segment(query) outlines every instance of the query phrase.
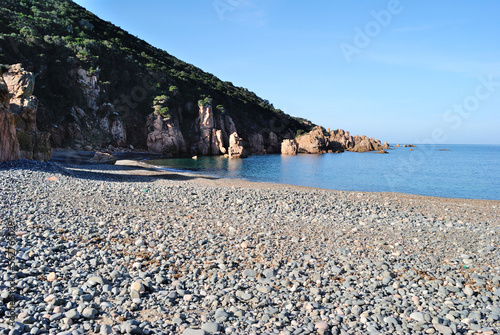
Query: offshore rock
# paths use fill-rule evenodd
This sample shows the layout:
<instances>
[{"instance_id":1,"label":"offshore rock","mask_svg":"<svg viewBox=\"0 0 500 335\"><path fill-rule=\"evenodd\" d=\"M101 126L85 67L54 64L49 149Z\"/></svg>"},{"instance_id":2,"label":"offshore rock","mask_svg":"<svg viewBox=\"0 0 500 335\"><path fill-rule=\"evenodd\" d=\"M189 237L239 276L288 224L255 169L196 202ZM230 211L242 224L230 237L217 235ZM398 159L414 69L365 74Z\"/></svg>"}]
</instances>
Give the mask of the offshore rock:
<instances>
[{"instance_id":1,"label":"offshore rock","mask_svg":"<svg viewBox=\"0 0 500 335\"><path fill-rule=\"evenodd\" d=\"M298 145L298 152L301 153L317 154L326 152L328 145L328 141L323 132L323 128L319 126L315 126L309 133L301 135L296 138L296 141Z\"/></svg>"},{"instance_id":2,"label":"offshore rock","mask_svg":"<svg viewBox=\"0 0 500 335\"><path fill-rule=\"evenodd\" d=\"M375 151L379 151L383 149L383 147L380 142L379 140L376 140L372 138L369 138L364 135L360 137L356 136L354 140L355 144L353 148L349 148L349 151L362 153L363 152Z\"/></svg>"},{"instance_id":3,"label":"offshore rock","mask_svg":"<svg viewBox=\"0 0 500 335\"><path fill-rule=\"evenodd\" d=\"M297 154L298 146L295 140L288 139L284 139L281 145L281 154L284 155L295 155Z\"/></svg>"},{"instance_id":4,"label":"offshore rock","mask_svg":"<svg viewBox=\"0 0 500 335\"><path fill-rule=\"evenodd\" d=\"M247 157L247 153L242 144L241 145L242 140L238 135L236 132L230 135L229 142L229 158L245 158Z\"/></svg>"}]
</instances>

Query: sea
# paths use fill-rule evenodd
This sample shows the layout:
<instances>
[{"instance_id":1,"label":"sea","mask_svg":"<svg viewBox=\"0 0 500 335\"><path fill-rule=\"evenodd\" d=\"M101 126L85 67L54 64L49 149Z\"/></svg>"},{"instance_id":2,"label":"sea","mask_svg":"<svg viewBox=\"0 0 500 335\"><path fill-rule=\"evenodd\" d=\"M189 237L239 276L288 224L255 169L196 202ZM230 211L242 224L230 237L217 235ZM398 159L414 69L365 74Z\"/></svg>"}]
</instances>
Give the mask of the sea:
<instances>
[{"instance_id":1,"label":"sea","mask_svg":"<svg viewBox=\"0 0 500 335\"><path fill-rule=\"evenodd\" d=\"M195 158L172 158L148 161L148 163L164 169L176 171L189 171L215 177L244 179L250 181L275 183L304 186L326 189L365 192L393 192L451 198L500 200L500 145L418 145L414 148L402 147L390 149L388 155L373 152L363 153L350 152L321 154L301 154L294 156L272 155L252 155L245 159L230 159L219 156L207 156Z\"/></svg>"}]
</instances>

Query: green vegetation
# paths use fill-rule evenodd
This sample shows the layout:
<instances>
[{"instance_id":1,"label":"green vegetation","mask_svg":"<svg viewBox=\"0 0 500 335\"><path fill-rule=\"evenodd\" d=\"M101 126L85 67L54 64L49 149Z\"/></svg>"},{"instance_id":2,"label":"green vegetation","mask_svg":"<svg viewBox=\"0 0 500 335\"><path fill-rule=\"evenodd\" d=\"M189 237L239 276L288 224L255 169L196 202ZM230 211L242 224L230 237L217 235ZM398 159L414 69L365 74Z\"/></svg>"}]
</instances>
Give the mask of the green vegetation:
<instances>
[{"instance_id":1,"label":"green vegetation","mask_svg":"<svg viewBox=\"0 0 500 335\"><path fill-rule=\"evenodd\" d=\"M297 129L296 136L297 137L298 137L305 133L305 131L301 129L299 129L298 131Z\"/></svg>"},{"instance_id":2,"label":"green vegetation","mask_svg":"<svg viewBox=\"0 0 500 335\"><path fill-rule=\"evenodd\" d=\"M161 96L157 96L153 99L153 103L154 113L158 115L159 115L165 119L169 119L172 115L168 114L169 110L167 103L169 99L170 98L166 95L159 95Z\"/></svg>"},{"instance_id":3,"label":"green vegetation","mask_svg":"<svg viewBox=\"0 0 500 335\"><path fill-rule=\"evenodd\" d=\"M217 104L216 109L222 113L226 112L225 111L225 109L223 105L218 105Z\"/></svg>"},{"instance_id":4,"label":"green vegetation","mask_svg":"<svg viewBox=\"0 0 500 335\"><path fill-rule=\"evenodd\" d=\"M198 106L202 106L204 107L208 105L211 105L213 101L214 100L209 97L205 97L204 99L198 100Z\"/></svg>"},{"instance_id":5,"label":"green vegetation","mask_svg":"<svg viewBox=\"0 0 500 335\"><path fill-rule=\"evenodd\" d=\"M74 105L86 109L86 97L75 89L76 78L73 74L75 69L82 68L90 75L95 75L101 88L97 104L112 103L125 122L130 119L134 125L143 124L147 115L155 110L155 99L168 93L168 98L156 112L163 116L181 113L186 132L192 131L189 122L197 118L196 100L201 105L212 104L226 107L218 110L230 114L241 133L260 132L263 128L276 133L301 130L309 131L312 125L291 117L254 93L245 88L234 86L231 82L222 81L213 75L178 59L164 51L156 48L108 22L102 20L70 0L17 0L4 2L0 9L0 64L12 64L21 62L27 70L39 74L34 94L40 99L39 127L46 131L53 126L72 122L71 110Z\"/></svg>"}]
</instances>

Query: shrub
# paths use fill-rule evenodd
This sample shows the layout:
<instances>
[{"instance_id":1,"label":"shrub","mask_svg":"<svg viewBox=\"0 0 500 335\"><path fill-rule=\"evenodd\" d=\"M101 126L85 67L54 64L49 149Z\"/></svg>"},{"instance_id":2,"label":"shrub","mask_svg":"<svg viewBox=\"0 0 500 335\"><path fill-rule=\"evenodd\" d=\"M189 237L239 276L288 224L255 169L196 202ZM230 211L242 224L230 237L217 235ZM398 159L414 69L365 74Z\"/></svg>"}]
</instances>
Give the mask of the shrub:
<instances>
[{"instance_id":1,"label":"shrub","mask_svg":"<svg viewBox=\"0 0 500 335\"><path fill-rule=\"evenodd\" d=\"M205 97L205 98L198 101L198 105L201 107L202 106L204 107L208 105L211 105L213 100L209 97Z\"/></svg>"}]
</instances>

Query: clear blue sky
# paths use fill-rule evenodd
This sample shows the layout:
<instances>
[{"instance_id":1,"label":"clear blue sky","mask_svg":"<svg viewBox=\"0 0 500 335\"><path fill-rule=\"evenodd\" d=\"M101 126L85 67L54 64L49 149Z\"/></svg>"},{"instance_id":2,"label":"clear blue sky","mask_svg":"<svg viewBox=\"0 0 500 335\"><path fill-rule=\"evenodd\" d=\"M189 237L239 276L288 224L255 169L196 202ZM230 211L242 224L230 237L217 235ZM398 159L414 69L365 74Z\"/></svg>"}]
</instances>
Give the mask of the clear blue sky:
<instances>
[{"instance_id":1,"label":"clear blue sky","mask_svg":"<svg viewBox=\"0 0 500 335\"><path fill-rule=\"evenodd\" d=\"M357 1L223 0L105 0L77 0L76 2L97 15L179 58L238 86L246 87L291 115L305 117L316 123L333 129L342 128L354 134L364 134L394 143L469 143L500 144L500 2L496 0L474 1L394 1Z\"/></svg>"}]
</instances>

